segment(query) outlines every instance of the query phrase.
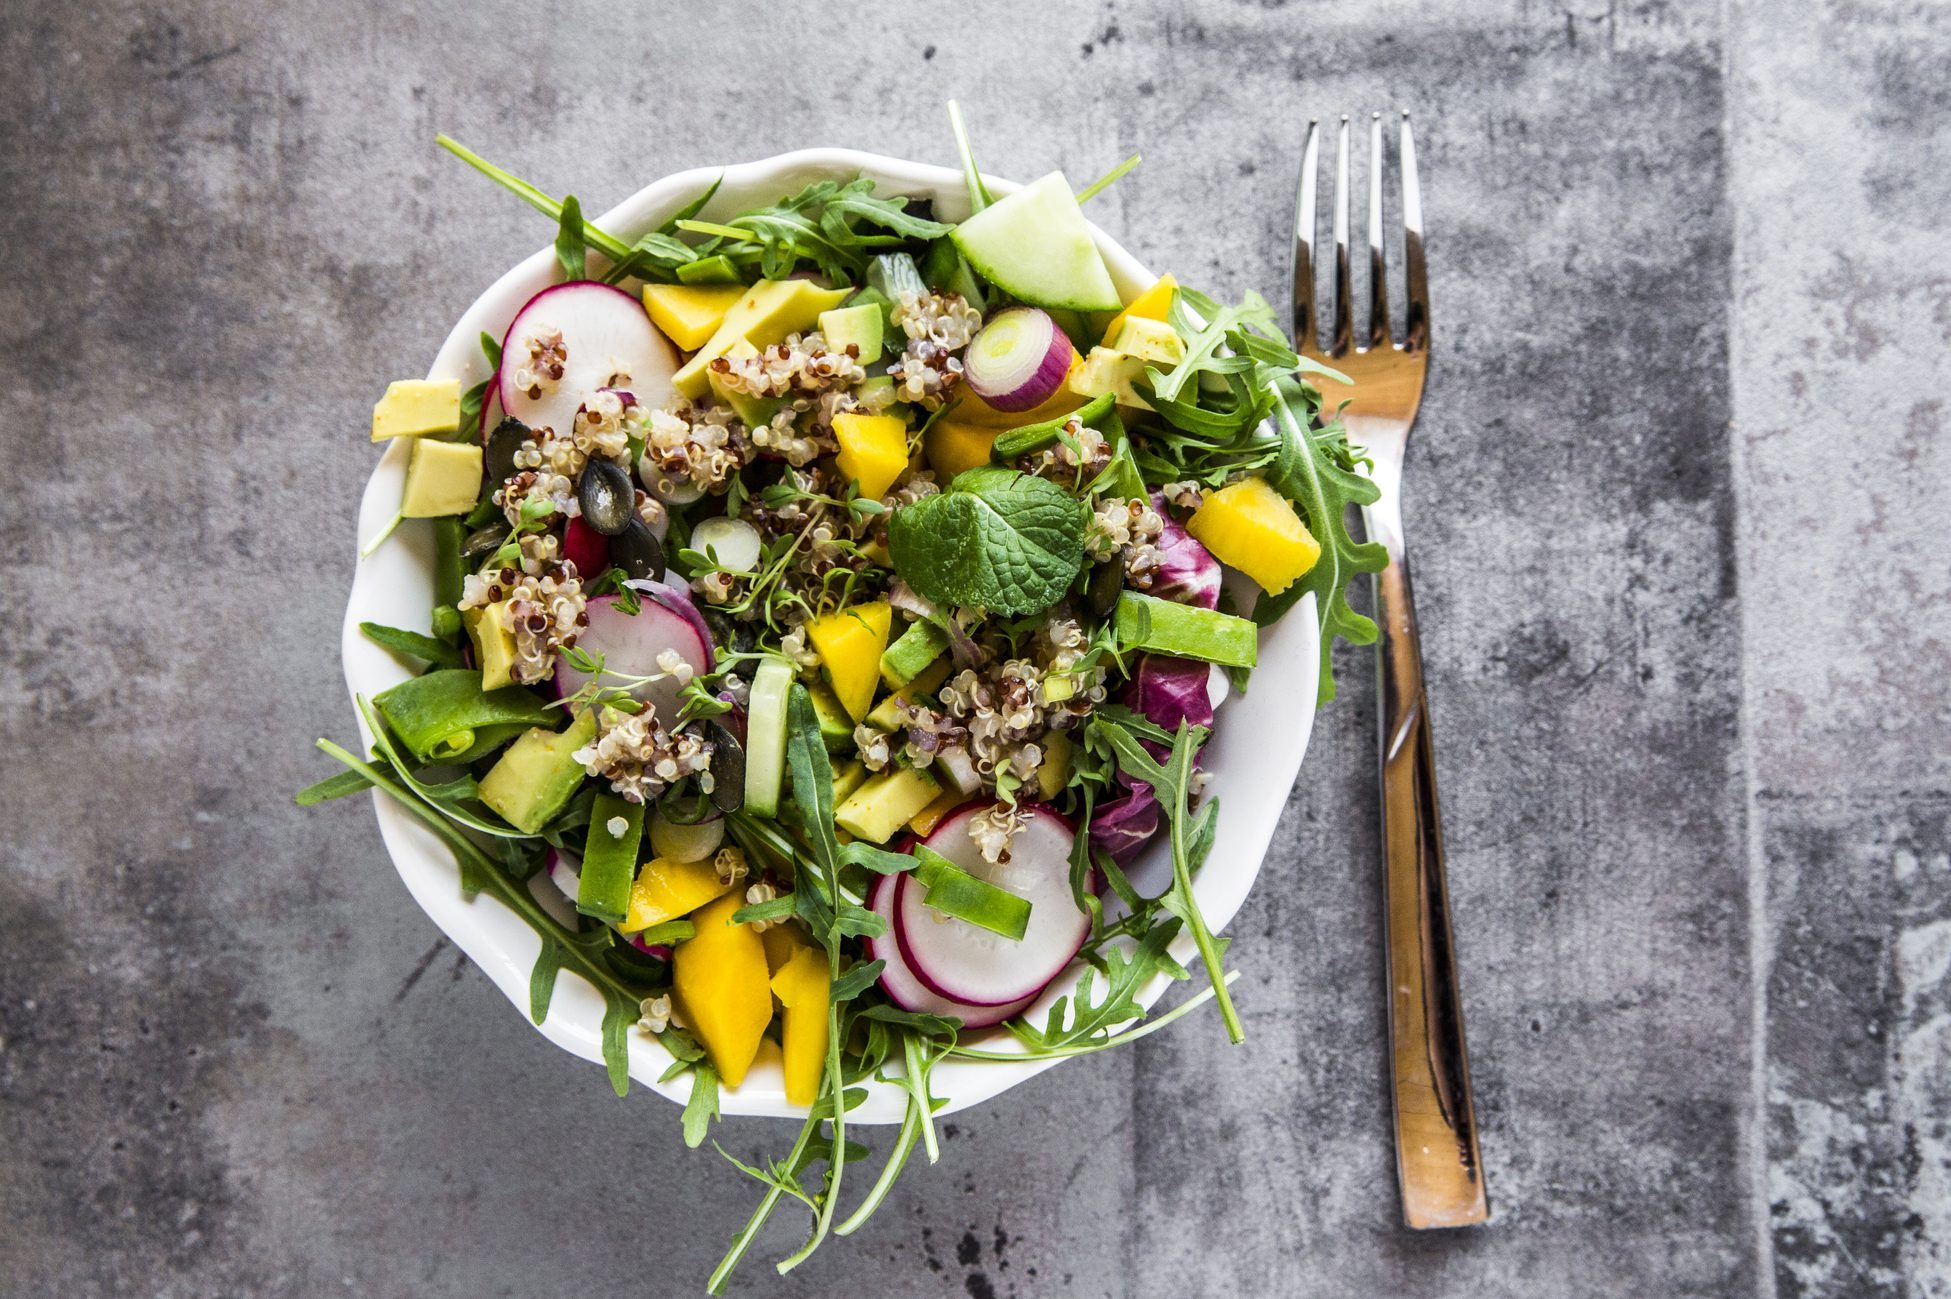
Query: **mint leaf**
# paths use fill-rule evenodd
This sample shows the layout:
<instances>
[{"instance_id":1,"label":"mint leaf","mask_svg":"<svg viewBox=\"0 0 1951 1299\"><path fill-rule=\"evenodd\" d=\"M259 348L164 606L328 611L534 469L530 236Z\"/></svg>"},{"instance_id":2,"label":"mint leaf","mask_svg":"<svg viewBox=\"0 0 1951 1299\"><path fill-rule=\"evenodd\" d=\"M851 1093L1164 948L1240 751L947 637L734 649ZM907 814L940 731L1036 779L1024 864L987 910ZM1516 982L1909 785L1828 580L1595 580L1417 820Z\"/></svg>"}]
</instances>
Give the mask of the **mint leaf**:
<instances>
[{"instance_id":1,"label":"mint leaf","mask_svg":"<svg viewBox=\"0 0 1951 1299\"><path fill-rule=\"evenodd\" d=\"M961 473L946 491L895 511L889 523L890 548L895 570L919 593L938 604L969 606L1012 616L1040 612L1058 600L1083 567L1083 505L1055 483L1000 466L978 466Z\"/></svg>"}]
</instances>

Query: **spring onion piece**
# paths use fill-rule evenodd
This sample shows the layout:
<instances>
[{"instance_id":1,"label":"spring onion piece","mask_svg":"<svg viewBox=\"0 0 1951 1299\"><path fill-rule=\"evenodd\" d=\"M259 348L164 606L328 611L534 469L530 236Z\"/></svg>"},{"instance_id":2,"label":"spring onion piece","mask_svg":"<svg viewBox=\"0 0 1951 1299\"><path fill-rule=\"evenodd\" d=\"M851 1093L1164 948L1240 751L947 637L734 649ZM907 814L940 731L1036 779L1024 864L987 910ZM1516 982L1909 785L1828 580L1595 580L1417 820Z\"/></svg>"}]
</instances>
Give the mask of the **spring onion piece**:
<instances>
[{"instance_id":1,"label":"spring onion piece","mask_svg":"<svg viewBox=\"0 0 1951 1299\"><path fill-rule=\"evenodd\" d=\"M1016 941L1024 938L1032 911L1031 903L961 869L937 852L923 845L916 845L914 852L918 863L913 872L914 879L925 889L922 901L933 910Z\"/></svg>"}]
</instances>

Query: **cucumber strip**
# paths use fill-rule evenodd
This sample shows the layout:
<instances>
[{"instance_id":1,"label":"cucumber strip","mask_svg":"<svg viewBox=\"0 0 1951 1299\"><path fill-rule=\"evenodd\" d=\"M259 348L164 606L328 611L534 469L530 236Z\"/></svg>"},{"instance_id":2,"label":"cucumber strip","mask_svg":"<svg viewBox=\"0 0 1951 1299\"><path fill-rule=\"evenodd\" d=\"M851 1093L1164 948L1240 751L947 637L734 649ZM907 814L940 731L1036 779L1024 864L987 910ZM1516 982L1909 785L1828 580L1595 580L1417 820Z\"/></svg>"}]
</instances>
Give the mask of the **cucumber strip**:
<instances>
[{"instance_id":1,"label":"cucumber strip","mask_svg":"<svg viewBox=\"0 0 1951 1299\"><path fill-rule=\"evenodd\" d=\"M925 845L916 844L914 851L918 864L913 870L914 880L924 888L923 903L932 909L1015 941L1022 941L1033 909L1031 902L970 874Z\"/></svg>"},{"instance_id":2,"label":"cucumber strip","mask_svg":"<svg viewBox=\"0 0 1951 1299\"><path fill-rule=\"evenodd\" d=\"M1121 594L1115 612L1115 630L1121 649L1149 651L1239 668L1254 667L1257 657L1257 629L1252 620L1128 591Z\"/></svg>"},{"instance_id":3,"label":"cucumber strip","mask_svg":"<svg viewBox=\"0 0 1951 1299\"><path fill-rule=\"evenodd\" d=\"M626 919L644 827L644 804L632 802L610 791L600 791L595 798L579 880L576 904L579 911L613 924ZM621 834L612 834L612 822L620 820L625 824Z\"/></svg>"},{"instance_id":4,"label":"cucumber strip","mask_svg":"<svg viewBox=\"0 0 1951 1299\"><path fill-rule=\"evenodd\" d=\"M787 725L787 703L793 680L792 666L781 658L768 658L757 667L750 692L747 724L745 810L760 817L777 818L785 765Z\"/></svg>"},{"instance_id":5,"label":"cucumber strip","mask_svg":"<svg viewBox=\"0 0 1951 1299\"><path fill-rule=\"evenodd\" d=\"M714 283L735 284L742 282L734 263L722 253L687 262L675 268L675 274L679 282L686 284Z\"/></svg>"}]
</instances>

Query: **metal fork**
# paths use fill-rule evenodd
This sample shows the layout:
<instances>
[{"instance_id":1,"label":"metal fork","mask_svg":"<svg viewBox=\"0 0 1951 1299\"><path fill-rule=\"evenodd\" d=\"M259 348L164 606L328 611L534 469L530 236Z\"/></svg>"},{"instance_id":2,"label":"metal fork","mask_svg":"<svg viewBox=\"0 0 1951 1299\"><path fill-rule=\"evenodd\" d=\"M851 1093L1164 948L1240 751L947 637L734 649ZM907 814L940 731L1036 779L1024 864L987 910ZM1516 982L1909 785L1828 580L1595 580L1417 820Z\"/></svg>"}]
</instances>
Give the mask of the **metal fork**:
<instances>
[{"instance_id":1,"label":"metal fork","mask_svg":"<svg viewBox=\"0 0 1951 1299\"><path fill-rule=\"evenodd\" d=\"M1427 373L1430 339L1421 203L1409 115L1403 113L1400 137L1404 262L1407 284L1404 342L1391 341L1383 236L1382 195L1384 163L1381 113L1371 117L1368 188L1369 316L1356 346L1349 257L1349 118L1340 117L1333 214L1335 252L1331 333L1318 338L1314 257L1319 140L1318 121L1308 125L1297 212L1292 285L1297 349L1349 375L1353 388L1323 380L1329 408L1348 395L1343 418L1351 438L1370 455L1381 499L1363 510L1367 535L1387 548L1389 563L1376 577L1381 805L1393 1106L1403 1220L1415 1229L1484 1223L1489 1212L1470 1086L1454 958L1432 742L1399 503L1404 453Z\"/></svg>"}]
</instances>

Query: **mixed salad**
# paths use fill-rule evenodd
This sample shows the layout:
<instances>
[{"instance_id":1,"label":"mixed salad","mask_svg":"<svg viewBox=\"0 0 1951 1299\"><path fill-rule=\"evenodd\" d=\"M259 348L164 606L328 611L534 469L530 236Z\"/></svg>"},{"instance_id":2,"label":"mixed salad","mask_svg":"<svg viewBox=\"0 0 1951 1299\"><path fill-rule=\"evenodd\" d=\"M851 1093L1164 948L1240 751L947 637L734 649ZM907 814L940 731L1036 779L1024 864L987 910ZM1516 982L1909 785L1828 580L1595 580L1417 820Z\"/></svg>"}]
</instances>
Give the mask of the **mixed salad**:
<instances>
[{"instance_id":1,"label":"mixed salad","mask_svg":"<svg viewBox=\"0 0 1951 1299\"><path fill-rule=\"evenodd\" d=\"M542 935L529 1009L542 1023L560 970L578 973L604 996L603 1055L622 1095L631 1033L652 1035L691 1084L682 1126L693 1147L758 1061L807 1115L789 1152L750 1173L764 1196L709 1283L718 1294L772 1210L789 1196L812 1213L810 1239L780 1269L866 1221L917 1147L935 1161L936 1063L1080 1055L1131 1042L1211 1000L1231 1041L1242 1040L1223 957L1191 887L1214 838L1220 800L1198 765L1219 697L1248 687L1260 628L1314 594L1326 699L1330 643L1374 635L1344 599L1348 580L1382 558L1345 531L1345 509L1375 494L1316 380L1341 378L1296 356L1257 295L1227 306L1167 277L1123 301L1079 207L1132 164L1075 194L1059 172L1000 198L983 183L951 105L972 216L947 223L927 199L880 194L870 179L829 180L725 220L699 220L715 185L660 228L627 242L443 137L443 145L557 220L559 277L481 345L493 374L485 383L394 382L374 409L372 439L410 441L399 519L428 520L436 543L435 597L424 631L365 624L364 634L424 670L358 705L373 742L365 755L320 741L345 770L299 795L308 804L374 787L404 804L453 849L464 890L495 895ZM906 1117L868 1190L843 1214L842 1179L865 1157L846 1121L874 1078L906 1090ZM1189 933L1206 987L1150 1020L1137 995L1158 974L1189 978L1170 949ZM1170 850L1170 883L1148 896L1124 868L1160 838ZM1076 985L1044 1012L1029 1009L1070 969Z\"/></svg>"}]
</instances>

